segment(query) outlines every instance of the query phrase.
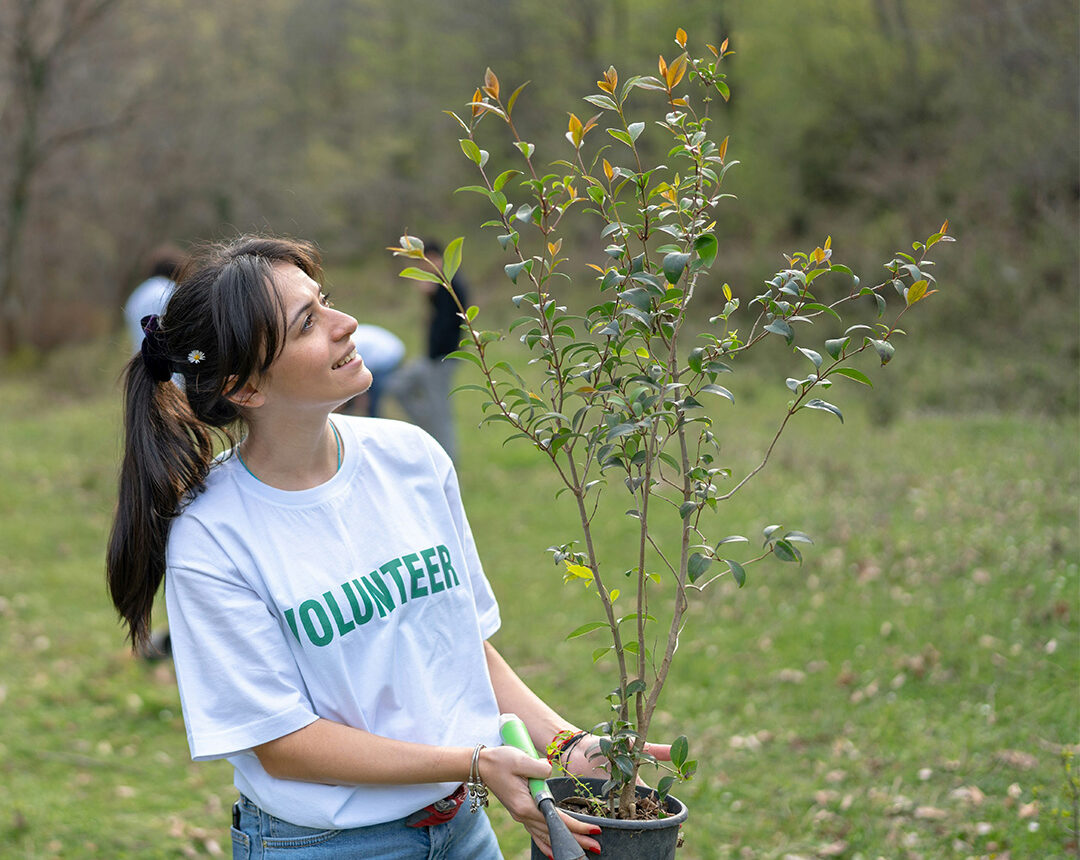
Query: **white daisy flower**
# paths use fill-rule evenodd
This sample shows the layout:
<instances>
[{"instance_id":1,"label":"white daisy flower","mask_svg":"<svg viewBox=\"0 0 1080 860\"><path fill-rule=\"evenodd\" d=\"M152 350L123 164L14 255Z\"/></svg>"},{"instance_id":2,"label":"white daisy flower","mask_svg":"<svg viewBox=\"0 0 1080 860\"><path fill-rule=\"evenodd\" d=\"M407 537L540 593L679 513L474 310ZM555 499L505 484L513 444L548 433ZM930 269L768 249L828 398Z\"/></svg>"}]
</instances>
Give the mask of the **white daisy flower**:
<instances>
[{"instance_id":1,"label":"white daisy flower","mask_svg":"<svg viewBox=\"0 0 1080 860\"><path fill-rule=\"evenodd\" d=\"M195 349L188 353L187 360L190 363L197 364L202 362L206 356L204 352L198 349Z\"/></svg>"}]
</instances>

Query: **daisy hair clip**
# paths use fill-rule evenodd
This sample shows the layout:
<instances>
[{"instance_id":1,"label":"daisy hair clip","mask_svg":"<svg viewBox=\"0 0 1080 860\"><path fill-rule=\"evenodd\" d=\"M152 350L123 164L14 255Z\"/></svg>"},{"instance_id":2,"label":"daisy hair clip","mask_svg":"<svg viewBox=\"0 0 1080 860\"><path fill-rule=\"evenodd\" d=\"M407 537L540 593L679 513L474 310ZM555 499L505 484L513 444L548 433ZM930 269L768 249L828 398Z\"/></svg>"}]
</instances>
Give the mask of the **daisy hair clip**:
<instances>
[{"instance_id":1,"label":"daisy hair clip","mask_svg":"<svg viewBox=\"0 0 1080 860\"><path fill-rule=\"evenodd\" d=\"M187 360L189 363L196 364L201 363L206 358L206 354L202 350L194 349L187 355Z\"/></svg>"}]
</instances>

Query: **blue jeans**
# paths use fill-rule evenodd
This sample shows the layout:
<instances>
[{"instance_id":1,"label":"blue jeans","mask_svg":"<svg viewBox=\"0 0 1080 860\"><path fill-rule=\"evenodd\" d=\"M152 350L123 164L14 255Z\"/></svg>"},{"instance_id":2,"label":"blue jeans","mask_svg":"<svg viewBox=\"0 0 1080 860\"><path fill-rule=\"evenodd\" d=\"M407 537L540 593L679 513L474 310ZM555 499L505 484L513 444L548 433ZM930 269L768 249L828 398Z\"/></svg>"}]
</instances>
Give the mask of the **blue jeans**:
<instances>
[{"instance_id":1,"label":"blue jeans","mask_svg":"<svg viewBox=\"0 0 1080 860\"><path fill-rule=\"evenodd\" d=\"M465 805L449 822L428 827L408 827L404 819L348 830L320 830L294 825L266 813L244 796L238 802L239 826L231 829L234 860L262 860L267 857L285 860L427 860L502 860L502 855L487 817L482 811L472 815Z\"/></svg>"}]
</instances>

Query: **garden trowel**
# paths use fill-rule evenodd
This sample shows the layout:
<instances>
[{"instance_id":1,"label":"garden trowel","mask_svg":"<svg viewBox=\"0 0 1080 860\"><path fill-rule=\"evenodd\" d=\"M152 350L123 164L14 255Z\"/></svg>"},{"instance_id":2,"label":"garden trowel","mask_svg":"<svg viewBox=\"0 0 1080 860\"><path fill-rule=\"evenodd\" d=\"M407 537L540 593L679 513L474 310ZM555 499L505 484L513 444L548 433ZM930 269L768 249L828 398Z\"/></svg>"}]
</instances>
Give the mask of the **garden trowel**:
<instances>
[{"instance_id":1,"label":"garden trowel","mask_svg":"<svg viewBox=\"0 0 1080 860\"><path fill-rule=\"evenodd\" d=\"M553 860L584 860L585 854L556 810L553 797L544 780L534 778L528 780L531 793L547 823L553 856ZM536 758L540 758L523 722L515 714L503 714L500 718L500 733L504 744L513 746Z\"/></svg>"}]
</instances>

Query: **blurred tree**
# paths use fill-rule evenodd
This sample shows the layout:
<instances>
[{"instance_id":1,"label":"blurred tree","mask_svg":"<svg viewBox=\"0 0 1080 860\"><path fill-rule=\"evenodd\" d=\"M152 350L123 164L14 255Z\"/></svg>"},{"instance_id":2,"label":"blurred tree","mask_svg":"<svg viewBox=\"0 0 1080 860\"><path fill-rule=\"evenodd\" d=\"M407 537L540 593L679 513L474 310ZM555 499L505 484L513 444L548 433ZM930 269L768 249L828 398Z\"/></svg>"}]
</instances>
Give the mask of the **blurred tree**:
<instances>
[{"instance_id":1,"label":"blurred tree","mask_svg":"<svg viewBox=\"0 0 1080 860\"><path fill-rule=\"evenodd\" d=\"M50 117L49 110L58 88L63 86L63 74L74 58L74 48L91 35L95 27L116 4L116 0L16 0L1 7L0 30L5 58L2 64L4 99L0 113L0 140L6 141L1 162L10 166L3 178L0 214L0 355L12 352L23 344L24 287L19 268L19 256L31 199L33 178L56 152L117 128L128 116L123 113L100 119Z\"/></svg>"}]
</instances>

